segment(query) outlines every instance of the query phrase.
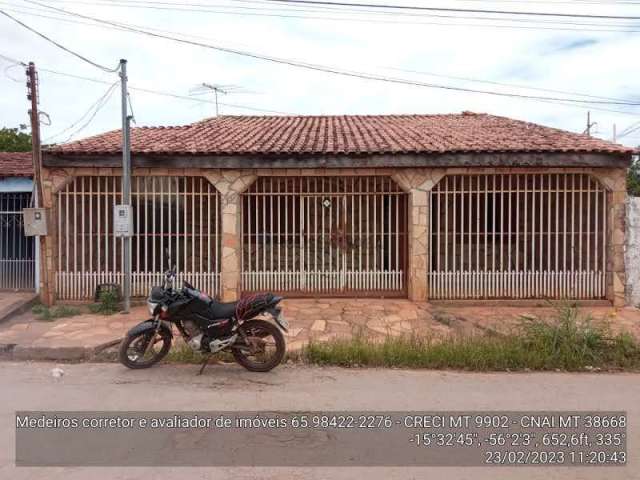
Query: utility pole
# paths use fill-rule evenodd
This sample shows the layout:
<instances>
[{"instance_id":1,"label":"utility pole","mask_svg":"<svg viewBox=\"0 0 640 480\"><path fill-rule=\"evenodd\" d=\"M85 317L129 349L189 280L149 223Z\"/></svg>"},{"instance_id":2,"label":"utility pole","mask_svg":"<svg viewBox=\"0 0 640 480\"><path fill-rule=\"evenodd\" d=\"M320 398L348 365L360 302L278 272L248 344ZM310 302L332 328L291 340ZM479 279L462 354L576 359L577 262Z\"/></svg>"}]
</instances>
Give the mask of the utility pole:
<instances>
[{"instance_id":1,"label":"utility pole","mask_svg":"<svg viewBox=\"0 0 640 480\"><path fill-rule=\"evenodd\" d=\"M130 208L131 178L130 137L130 122L131 118L128 114L127 101L127 59L120 59L121 94L122 126L122 203L128 210L129 219L132 213ZM123 257L122 261L123 281L123 307L124 313L129 313L130 309L131 281L131 231L124 235L123 246Z\"/></svg>"},{"instance_id":2,"label":"utility pole","mask_svg":"<svg viewBox=\"0 0 640 480\"><path fill-rule=\"evenodd\" d=\"M616 143L617 141L617 127L615 123L613 125L613 143Z\"/></svg>"},{"instance_id":3,"label":"utility pole","mask_svg":"<svg viewBox=\"0 0 640 480\"><path fill-rule=\"evenodd\" d=\"M28 93L27 97L31 102L31 107L29 111L31 125L32 147L32 156L34 171L34 207L39 208L43 203L42 176L41 171L42 163L39 112L38 109L39 100L38 87L38 77L35 64L31 62L27 66L26 74L28 79L27 84ZM48 278L46 268L46 261L42 261L42 256L46 251L46 237L40 234L37 241L36 250L37 268L39 268L39 291L44 304L49 304L49 291Z\"/></svg>"}]
</instances>

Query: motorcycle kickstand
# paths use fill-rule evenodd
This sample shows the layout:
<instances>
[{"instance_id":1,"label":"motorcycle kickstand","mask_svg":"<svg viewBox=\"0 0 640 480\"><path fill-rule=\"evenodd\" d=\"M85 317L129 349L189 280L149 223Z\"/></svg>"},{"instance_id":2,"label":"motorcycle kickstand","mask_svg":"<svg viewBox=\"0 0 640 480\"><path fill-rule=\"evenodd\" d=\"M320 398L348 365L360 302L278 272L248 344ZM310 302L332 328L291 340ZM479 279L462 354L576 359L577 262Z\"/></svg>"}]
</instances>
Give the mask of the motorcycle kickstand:
<instances>
[{"instance_id":1,"label":"motorcycle kickstand","mask_svg":"<svg viewBox=\"0 0 640 480\"><path fill-rule=\"evenodd\" d=\"M203 361L200 369L198 375L202 375L205 368L213 355L214 354L210 354L206 356L206 357Z\"/></svg>"}]
</instances>

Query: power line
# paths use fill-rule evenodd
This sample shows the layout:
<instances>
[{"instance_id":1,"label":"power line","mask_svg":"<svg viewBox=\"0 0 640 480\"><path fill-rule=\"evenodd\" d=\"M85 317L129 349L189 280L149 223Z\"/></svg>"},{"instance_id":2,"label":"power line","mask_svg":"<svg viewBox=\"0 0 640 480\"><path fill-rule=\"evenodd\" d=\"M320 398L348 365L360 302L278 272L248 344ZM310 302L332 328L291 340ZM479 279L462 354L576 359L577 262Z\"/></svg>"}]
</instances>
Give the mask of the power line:
<instances>
[{"instance_id":1,"label":"power line","mask_svg":"<svg viewBox=\"0 0 640 480\"><path fill-rule=\"evenodd\" d=\"M552 93L556 93L604 100L619 101L626 101L623 99L610 97L606 97L587 94L569 91L545 88L535 87L518 84L494 81L475 78L440 74L435 73L408 69L389 67L389 69L394 70L421 75L465 81L472 82L517 88Z\"/></svg>"},{"instance_id":2,"label":"power line","mask_svg":"<svg viewBox=\"0 0 640 480\"><path fill-rule=\"evenodd\" d=\"M362 23L387 24L424 25L444 27L463 27L520 30L561 31L570 32L589 33L593 32L608 33L638 33L640 30L616 29L606 29L552 27L519 25L497 24L489 24L450 22L405 22L377 20L372 20L352 18L326 17L299 16L293 15L283 15L218 11L207 10L207 12L225 15L247 16L251 16L279 18L294 18L306 20L338 21ZM5 8L5 10L32 16L57 20L71 23L88 24L88 23L59 18L25 11L16 8L10 9ZM444 15L437 17L456 18L470 18L468 17L446 16ZM32 8L30 9L40 13L45 10ZM512 22L517 20L504 19L500 21L507 22Z\"/></svg>"},{"instance_id":3,"label":"power line","mask_svg":"<svg viewBox=\"0 0 640 480\"><path fill-rule=\"evenodd\" d=\"M170 92L150 89L146 88L136 87L129 85L128 89L131 90L161 96L191 101L191 102L207 104L214 104L214 102L209 100L191 97ZM45 68L39 68L39 71L95 83L109 85L112 83L107 81L68 73ZM220 102L219 105L245 110L282 115L293 115L292 113L254 107L238 104Z\"/></svg>"},{"instance_id":4,"label":"power line","mask_svg":"<svg viewBox=\"0 0 640 480\"><path fill-rule=\"evenodd\" d=\"M590 32L606 32L635 33L639 30L629 30L637 25L614 24L582 23L562 21L525 19L521 18L503 18L453 15L421 14L401 12L362 10L341 10L355 14L376 14L408 17L426 17L440 19L465 19L481 21L491 20L500 22L527 23L532 25L516 25L490 24L422 22L327 16L296 15L269 13L254 13L243 11L233 11L211 10L209 4L180 4L165 2L139 2L128 0L117 0L119 3L109 3L89 2L78 0L65 0L72 3L87 4L94 6L103 6L129 8L137 8L183 12L210 13L220 15L256 16L282 18L292 18L310 20L341 21L351 22L381 24L434 25L484 27L535 30L544 30ZM271 12L284 10L264 7L239 7L220 5L214 5L218 8L235 9L244 9ZM284 8L296 13L313 12L319 12L316 10L292 9L295 5ZM615 28L566 28L563 26L572 26L617 27ZM555 24L561 26L553 27L535 26L535 24ZM208 8L204 9L183 8L198 5ZM328 10L336 11L329 7Z\"/></svg>"},{"instance_id":5,"label":"power line","mask_svg":"<svg viewBox=\"0 0 640 480\"><path fill-rule=\"evenodd\" d=\"M41 4L32 0L24 0L31 3L70 15L116 26L137 33L173 41L184 44L210 49L227 53L294 67L348 77L381 82L420 87L441 89L445 90L515 98L526 98L536 100L545 100L586 104L638 106L639 102L618 102L598 100L588 100L527 95L486 90L481 90L414 81L400 78L383 76L365 72L350 71L331 66L307 63L294 60L263 55L253 52L223 47L152 32L132 27L126 24L102 19L46 5Z\"/></svg>"},{"instance_id":6,"label":"power line","mask_svg":"<svg viewBox=\"0 0 640 480\"><path fill-rule=\"evenodd\" d=\"M534 16L557 17L586 18L599 19L640 20L640 17L630 16L595 15L568 13L539 12L521 11L490 10L476 9L429 7L400 5L361 3L334 2L319 0L265 0L273 3L296 4L304 4L355 7L391 9L425 11L435 11L488 14L515 15Z\"/></svg>"},{"instance_id":7,"label":"power line","mask_svg":"<svg viewBox=\"0 0 640 480\"><path fill-rule=\"evenodd\" d=\"M20 65L25 67L29 65L28 64L16 59L14 59L5 55L1 54L0 53L0 58L4 59L4 60L14 64L16 65Z\"/></svg>"},{"instance_id":8,"label":"power line","mask_svg":"<svg viewBox=\"0 0 640 480\"><path fill-rule=\"evenodd\" d=\"M0 14L5 16L17 23L26 29L39 36L47 41L52 44L66 52L104 71L109 73L113 73L117 71L117 69L110 69L99 64L87 58L82 55L71 50L65 47L59 43L38 31L30 27L24 23L2 10L0 10Z\"/></svg>"},{"instance_id":9,"label":"power line","mask_svg":"<svg viewBox=\"0 0 640 480\"><path fill-rule=\"evenodd\" d=\"M45 141L47 142L53 138L60 136L73 128L88 117L88 118L84 124L74 131L61 143L65 143L87 127L91 123L98 113L108 102L119 83L120 82L113 82L110 86L89 108L80 118L61 131L48 137Z\"/></svg>"}]
</instances>

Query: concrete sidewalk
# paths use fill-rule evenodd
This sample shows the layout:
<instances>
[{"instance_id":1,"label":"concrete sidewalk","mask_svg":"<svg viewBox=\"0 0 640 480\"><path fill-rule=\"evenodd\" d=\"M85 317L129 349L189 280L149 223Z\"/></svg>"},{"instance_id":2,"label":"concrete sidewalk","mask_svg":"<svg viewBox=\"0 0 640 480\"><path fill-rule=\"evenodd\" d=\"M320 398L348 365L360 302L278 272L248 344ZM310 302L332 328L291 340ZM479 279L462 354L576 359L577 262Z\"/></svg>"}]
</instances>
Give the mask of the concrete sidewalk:
<instances>
[{"instance_id":1,"label":"concrete sidewalk","mask_svg":"<svg viewBox=\"0 0 640 480\"><path fill-rule=\"evenodd\" d=\"M300 349L311 340L322 341L361 334L374 338L382 338L388 335L416 334L438 337L454 334L485 334L489 332L505 332L515 327L523 317L550 318L556 313L552 307L447 306L396 299L292 299L283 301L284 314L291 324L287 337L287 350L292 351ZM28 312L0 326L0 353L6 358L25 360L89 360L105 349L118 343L132 326L150 317L145 306L132 308L130 315L118 314L107 316L96 314L86 314L50 321L40 321ZM595 322L605 322L615 331L627 331L640 338L640 310L634 308L614 309L610 307L581 308L582 315L590 315Z\"/></svg>"},{"instance_id":2,"label":"concrete sidewalk","mask_svg":"<svg viewBox=\"0 0 640 480\"><path fill-rule=\"evenodd\" d=\"M0 324L9 320L25 312L29 311L33 303L37 300L38 296L34 291L12 291L2 290L0 293Z\"/></svg>"}]
</instances>

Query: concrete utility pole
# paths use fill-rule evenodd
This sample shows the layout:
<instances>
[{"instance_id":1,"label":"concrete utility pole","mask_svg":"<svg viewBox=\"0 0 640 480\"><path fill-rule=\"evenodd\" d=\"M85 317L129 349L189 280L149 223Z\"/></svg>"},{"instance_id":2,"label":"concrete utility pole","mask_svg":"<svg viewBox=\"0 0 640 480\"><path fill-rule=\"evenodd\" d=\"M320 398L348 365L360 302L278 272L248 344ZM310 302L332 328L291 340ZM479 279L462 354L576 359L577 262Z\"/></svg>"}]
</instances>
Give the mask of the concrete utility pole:
<instances>
[{"instance_id":1,"label":"concrete utility pole","mask_svg":"<svg viewBox=\"0 0 640 480\"><path fill-rule=\"evenodd\" d=\"M586 132L588 136L591 136L591 124L590 115L590 111L588 111L587 114L587 127Z\"/></svg>"},{"instance_id":2,"label":"concrete utility pole","mask_svg":"<svg viewBox=\"0 0 640 480\"><path fill-rule=\"evenodd\" d=\"M617 126L614 122L613 127L613 143L616 143L617 141Z\"/></svg>"},{"instance_id":3,"label":"concrete utility pole","mask_svg":"<svg viewBox=\"0 0 640 480\"><path fill-rule=\"evenodd\" d=\"M130 136L130 121L131 117L128 115L127 100L127 59L120 59L121 94L122 126L122 202L125 206L130 207L131 179ZM123 277L123 309L125 313L129 313L130 309L131 283L131 235L124 236L122 265Z\"/></svg>"},{"instance_id":4,"label":"concrete utility pole","mask_svg":"<svg viewBox=\"0 0 640 480\"><path fill-rule=\"evenodd\" d=\"M41 171L42 163L40 130L40 126L38 106L39 102L38 85L38 77L35 64L31 61L26 69L28 94L27 97L31 102L31 107L29 111L31 125L32 147L32 155L34 171L34 207L40 207L43 203L42 176ZM48 278L46 268L46 261L42 261L41 257L46 251L46 236L40 235L37 240L36 253L37 265L39 269L39 291L44 304L49 304L49 291Z\"/></svg>"}]
</instances>

